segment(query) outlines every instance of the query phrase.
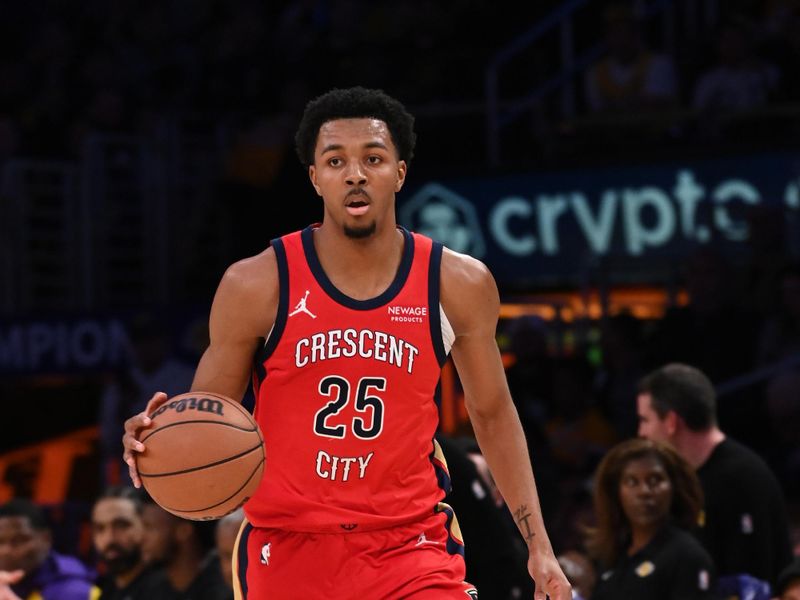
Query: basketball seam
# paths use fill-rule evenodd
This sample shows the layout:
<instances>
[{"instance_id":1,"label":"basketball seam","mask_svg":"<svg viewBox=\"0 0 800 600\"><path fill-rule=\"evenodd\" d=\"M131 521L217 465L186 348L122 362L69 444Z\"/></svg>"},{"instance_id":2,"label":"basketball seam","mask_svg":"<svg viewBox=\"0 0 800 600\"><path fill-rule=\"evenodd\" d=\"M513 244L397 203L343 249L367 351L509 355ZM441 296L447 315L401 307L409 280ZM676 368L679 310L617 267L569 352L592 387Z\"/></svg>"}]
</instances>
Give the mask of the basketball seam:
<instances>
[{"instance_id":1,"label":"basketball seam","mask_svg":"<svg viewBox=\"0 0 800 600\"><path fill-rule=\"evenodd\" d=\"M233 424L222 421L214 420L203 420L200 419L196 420L188 420L171 423L161 426L150 432L139 441L144 442L151 437L159 432L172 427L182 425L194 423L207 423L225 426L240 430L241 431L250 433L251 432L257 431L257 429L249 429Z\"/></svg>"},{"instance_id":2,"label":"basketball seam","mask_svg":"<svg viewBox=\"0 0 800 600\"><path fill-rule=\"evenodd\" d=\"M186 510L164 506L161 506L167 510L185 513L195 513L209 510L221 505L228 501L239 493L240 491L246 487L260 467L265 463L263 457L261 460L241 486L229 496L223 500L213 505L199 509ZM236 507L237 508L246 502L246 499Z\"/></svg>"},{"instance_id":3,"label":"basketball seam","mask_svg":"<svg viewBox=\"0 0 800 600\"><path fill-rule=\"evenodd\" d=\"M186 469L172 472L151 474L139 472L140 477L147 477L154 478L170 476L183 474L200 470L216 466L237 459L263 447L262 443L261 443L251 448L240 453L212 463L209 463Z\"/></svg>"}]
</instances>

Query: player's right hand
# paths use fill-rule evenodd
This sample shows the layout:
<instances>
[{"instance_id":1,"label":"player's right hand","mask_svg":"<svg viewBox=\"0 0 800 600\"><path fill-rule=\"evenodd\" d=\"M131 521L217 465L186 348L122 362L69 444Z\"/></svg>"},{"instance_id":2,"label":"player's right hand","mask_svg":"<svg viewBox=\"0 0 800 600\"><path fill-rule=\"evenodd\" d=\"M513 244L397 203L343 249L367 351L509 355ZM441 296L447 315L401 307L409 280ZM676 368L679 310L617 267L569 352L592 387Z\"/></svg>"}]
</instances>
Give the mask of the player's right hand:
<instances>
[{"instance_id":1,"label":"player's right hand","mask_svg":"<svg viewBox=\"0 0 800 600\"><path fill-rule=\"evenodd\" d=\"M152 421L148 415L152 414L157 408L166 402L168 398L166 394L162 392L156 392L149 401L144 411L127 419L124 425L124 434L122 440L124 450L123 455L123 459L128 466L130 478L136 488L141 488L141 481L138 474L134 452L142 453L145 449L144 444L139 441L138 437L141 430L150 426Z\"/></svg>"}]
</instances>

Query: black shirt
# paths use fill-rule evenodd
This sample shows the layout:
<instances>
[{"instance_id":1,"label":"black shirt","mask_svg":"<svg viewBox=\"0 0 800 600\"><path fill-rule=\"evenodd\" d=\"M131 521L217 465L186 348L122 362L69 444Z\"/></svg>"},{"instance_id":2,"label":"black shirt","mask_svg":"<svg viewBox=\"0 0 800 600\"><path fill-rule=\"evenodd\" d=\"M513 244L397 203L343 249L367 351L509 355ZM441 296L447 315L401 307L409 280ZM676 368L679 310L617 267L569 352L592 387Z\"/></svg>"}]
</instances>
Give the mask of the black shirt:
<instances>
[{"instance_id":1,"label":"black shirt","mask_svg":"<svg viewBox=\"0 0 800 600\"><path fill-rule=\"evenodd\" d=\"M713 598L711 591L713 584L713 564L709 555L691 534L677 527L670 525L661 530L650 543L632 556L623 556L612 569L600 573L591 600L704 600Z\"/></svg>"},{"instance_id":2,"label":"black shirt","mask_svg":"<svg viewBox=\"0 0 800 600\"><path fill-rule=\"evenodd\" d=\"M709 458L697 471L705 496L705 507L699 535L700 540L712 556L719 576L747 573L762 580L774 582L781 569L792 559L788 520L781 487L769 467L754 451L727 437L713 451Z\"/></svg>"},{"instance_id":3,"label":"black shirt","mask_svg":"<svg viewBox=\"0 0 800 600\"><path fill-rule=\"evenodd\" d=\"M101 586L101 593L98 600L150 600L151 597L157 583L157 572L152 568L146 568L138 575L126 586L122 588L118 588L111 578Z\"/></svg>"},{"instance_id":4,"label":"black shirt","mask_svg":"<svg viewBox=\"0 0 800 600\"><path fill-rule=\"evenodd\" d=\"M158 575L158 581L155 589L147 600L228 600L232 595L231 587L225 582L221 573L218 556L213 551L206 558L202 569L188 588L182 591L175 589L171 584L165 572L161 570Z\"/></svg>"}]
</instances>

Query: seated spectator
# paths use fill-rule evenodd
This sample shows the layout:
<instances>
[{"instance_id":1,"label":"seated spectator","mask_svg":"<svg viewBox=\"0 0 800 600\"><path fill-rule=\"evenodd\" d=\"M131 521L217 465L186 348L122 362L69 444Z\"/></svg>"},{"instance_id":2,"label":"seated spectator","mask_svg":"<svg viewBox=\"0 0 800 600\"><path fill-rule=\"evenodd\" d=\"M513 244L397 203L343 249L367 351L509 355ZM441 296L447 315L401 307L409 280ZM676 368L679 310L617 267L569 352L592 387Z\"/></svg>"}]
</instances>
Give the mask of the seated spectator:
<instances>
[{"instance_id":1,"label":"seated spectator","mask_svg":"<svg viewBox=\"0 0 800 600\"><path fill-rule=\"evenodd\" d=\"M693 109L707 113L730 112L751 110L765 105L777 87L779 80L779 72L776 67L760 59L754 52L752 36L748 23L741 20L727 20L721 25L717 37L716 51L717 57L716 65L701 75L694 89Z\"/></svg>"},{"instance_id":2,"label":"seated spectator","mask_svg":"<svg viewBox=\"0 0 800 600\"><path fill-rule=\"evenodd\" d=\"M611 449L601 462L595 474L594 499L596 526L590 530L587 547L602 568L591 600L647 599L652 600L680 600L711 599L714 573L712 558L688 530L696 524L702 505L702 489L693 468L672 447L650 440L636 438L622 442Z\"/></svg>"},{"instance_id":3,"label":"seated spectator","mask_svg":"<svg viewBox=\"0 0 800 600\"><path fill-rule=\"evenodd\" d=\"M91 518L92 535L94 548L105 570L105 576L101 585L100 600L125 600L149 598L154 578L154 571L147 566L142 557L142 547L143 525L142 521L143 493L133 487L121 486L112 486L104 491L96 501L92 509Z\"/></svg>"},{"instance_id":4,"label":"seated spectator","mask_svg":"<svg viewBox=\"0 0 800 600\"><path fill-rule=\"evenodd\" d=\"M10 585L10 592L23 599L38 598L45 600L89 600L97 597L99 590L93 583L95 574L74 557L56 553L52 548L51 531L42 510L30 501L22 499L13 499L0 506L0 571L21 571L25 574L19 579L6 577L7 583L0 583L0 594L5 593L6 598L14 598L2 587Z\"/></svg>"},{"instance_id":5,"label":"seated spectator","mask_svg":"<svg viewBox=\"0 0 800 600\"><path fill-rule=\"evenodd\" d=\"M146 600L219 600L229 597L230 589L223 579L218 558L214 549L214 522L188 521L171 514L148 498L144 505L142 518L144 527L142 549L144 560L159 567L154 588Z\"/></svg>"},{"instance_id":6,"label":"seated spectator","mask_svg":"<svg viewBox=\"0 0 800 600\"><path fill-rule=\"evenodd\" d=\"M634 12L627 4L613 3L604 12L606 35L607 55L588 70L585 80L586 98L591 112L623 112L644 110L672 105L677 101L677 84L674 66L671 57L649 51L642 38L641 24Z\"/></svg>"}]
</instances>

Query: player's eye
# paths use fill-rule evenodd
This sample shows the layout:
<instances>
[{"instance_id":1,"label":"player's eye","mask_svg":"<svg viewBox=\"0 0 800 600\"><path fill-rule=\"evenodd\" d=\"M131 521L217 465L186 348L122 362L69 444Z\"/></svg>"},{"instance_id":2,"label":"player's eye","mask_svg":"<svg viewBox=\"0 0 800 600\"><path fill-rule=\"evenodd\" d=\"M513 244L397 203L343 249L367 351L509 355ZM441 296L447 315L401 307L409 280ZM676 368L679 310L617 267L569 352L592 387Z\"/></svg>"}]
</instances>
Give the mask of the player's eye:
<instances>
[{"instance_id":1,"label":"player's eye","mask_svg":"<svg viewBox=\"0 0 800 600\"><path fill-rule=\"evenodd\" d=\"M367 162L370 164L374 165L378 164L382 162L382 158L376 155L372 155L367 158Z\"/></svg>"},{"instance_id":2,"label":"player's eye","mask_svg":"<svg viewBox=\"0 0 800 600\"><path fill-rule=\"evenodd\" d=\"M337 167L341 165L342 163L341 159L336 157L335 157L328 160L328 164L333 167Z\"/></svg>"}]
</instances>

